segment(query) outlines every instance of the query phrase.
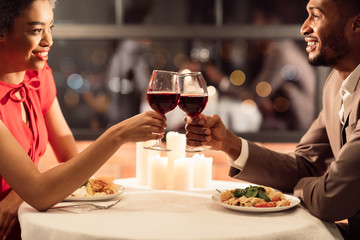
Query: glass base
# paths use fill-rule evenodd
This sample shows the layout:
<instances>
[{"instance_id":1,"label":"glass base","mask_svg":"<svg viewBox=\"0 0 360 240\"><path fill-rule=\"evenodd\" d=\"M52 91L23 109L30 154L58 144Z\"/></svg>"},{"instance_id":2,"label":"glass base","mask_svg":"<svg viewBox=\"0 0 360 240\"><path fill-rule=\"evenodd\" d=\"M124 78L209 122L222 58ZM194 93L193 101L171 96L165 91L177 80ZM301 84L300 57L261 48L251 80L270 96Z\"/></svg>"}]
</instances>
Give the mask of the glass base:
<instances>
[{"instance_id":1,"label":"glass base","mask_svg":"<svg viewBox=\"0 0 360 240\"><path fill-rule=\"evenodd\" d=\"M153 145L155 146L144 147L144 149L152 150L161 151L165 151L167 152L172 150L170 149L168 149L161 146L159 146Z\"/></svg>"},{"instance_id":2,"label":"glass base","mask_svg":"<svg viewBox=\"0 0 360 240\"><path fill-rule=\"evenodd\" d=\"M210 147L206 146L203 146L199 147L190 147L186 148L186 149L185 151L190 153L195 152L200 152L208 150L210 150Z\"/></svg>"}]
</instances>

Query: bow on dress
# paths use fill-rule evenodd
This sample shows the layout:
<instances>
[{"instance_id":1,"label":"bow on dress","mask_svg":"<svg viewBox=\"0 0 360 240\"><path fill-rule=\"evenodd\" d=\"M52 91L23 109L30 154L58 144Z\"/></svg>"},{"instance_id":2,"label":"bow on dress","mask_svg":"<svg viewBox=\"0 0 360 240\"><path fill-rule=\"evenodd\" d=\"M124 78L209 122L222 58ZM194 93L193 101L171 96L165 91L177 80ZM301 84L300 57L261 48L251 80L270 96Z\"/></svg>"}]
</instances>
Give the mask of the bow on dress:
<instances>
[{"instance_id":1,"label":"bow on dress","mask_svg":"<svg viewBox=\"0 0 360 240\"><path fill-rule=\"evenodd\" d=\"M29 89L38 90L40 86L40 81L38 78L34 77L28 81L24 81L17 86L19 87L13 88L13 89L9 91L9 97L12 101L17 102L24 102L26 98L27 93ZM19 93L20 95L20 100L16 95L16 93Z\"/></svg>"}]
</instances>

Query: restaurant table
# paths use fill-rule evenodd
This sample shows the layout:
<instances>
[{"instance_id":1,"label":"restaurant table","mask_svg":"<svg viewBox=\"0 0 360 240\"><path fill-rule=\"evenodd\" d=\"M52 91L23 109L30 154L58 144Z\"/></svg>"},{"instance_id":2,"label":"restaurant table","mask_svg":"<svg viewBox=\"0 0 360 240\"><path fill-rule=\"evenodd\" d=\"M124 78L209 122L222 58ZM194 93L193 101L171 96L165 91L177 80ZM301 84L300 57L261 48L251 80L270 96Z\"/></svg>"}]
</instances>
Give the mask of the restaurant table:
<instances>
[{"instance_id":1,"label":"restaurant table","mask_svg":"<svg viewBox=\"0 0 360 240\"><path fill-rule=\"evenodd\" d=\"M18 215L21 226L21 235L23 240L68 240L75 239L79 240L104 239L252 239L264 239L319 240L342 239L341 235L334 224L321 221L312 215L300 205L284 211L264 213L243 212L225 208L211 199L217 189L227 189L242 188L245 183L226 181L213 181L210 189L194 189L190 191L160 190L152 190L145 186L139 185L134 177L128 179L117 179L116 183L123 185L127 189L121 194L115 198L122 199L118 204L108 209L77 213L62 211L58 209L50 209L45 212L39 212L24 202L20 207Z\"/></svg>"}]
</instances>

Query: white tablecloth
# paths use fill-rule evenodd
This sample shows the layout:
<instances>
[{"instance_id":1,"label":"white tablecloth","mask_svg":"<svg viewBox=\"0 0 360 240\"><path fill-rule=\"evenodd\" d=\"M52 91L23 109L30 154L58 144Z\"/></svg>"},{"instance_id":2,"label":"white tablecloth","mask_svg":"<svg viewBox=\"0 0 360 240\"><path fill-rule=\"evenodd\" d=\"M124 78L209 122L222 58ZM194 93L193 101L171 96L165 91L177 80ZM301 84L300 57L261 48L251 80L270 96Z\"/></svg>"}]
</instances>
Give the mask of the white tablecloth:
<instances>
[{"instance_id":1,"label":"white tablecloth","mask_svg":"<svg viewBox=\"0 0 360 240\"><path fill-rule=\"evenodd\" d=\"M270 213L245 213L227 209L213 202L211 196L216 193L215 188L222 189L231 189L237 187L242 187L240 183L235 182L213 181L211 189L196 189L192 191L185 192L169 190L150 190L146 187L138 185L135 179L121 179L117 182L126 187L126 191L118 197L122 199L117 205L109 209L92 211L84 213L73 213L51 209L46 212L39 212L25 203L19 208L19 218L21 226L23 240L66 240L75 239L79 240L102 239L250 239L262 239L266 240L277 239L321 240L342 239L341 235L334 224L326 223L313 216L301 206L286 211Z\"/></svg>"}]
</instances>

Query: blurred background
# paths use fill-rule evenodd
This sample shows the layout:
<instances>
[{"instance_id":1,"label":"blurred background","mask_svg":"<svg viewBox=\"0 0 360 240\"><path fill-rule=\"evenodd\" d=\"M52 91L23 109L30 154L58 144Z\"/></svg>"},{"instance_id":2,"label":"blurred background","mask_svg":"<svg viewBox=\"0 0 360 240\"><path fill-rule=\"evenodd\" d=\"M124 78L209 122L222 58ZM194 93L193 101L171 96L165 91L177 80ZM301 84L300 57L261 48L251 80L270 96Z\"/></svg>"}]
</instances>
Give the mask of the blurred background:
<instances>
[{"instance_id":1,"label":"blurred background","mask_svg":"<svg viewBox=\"0 0 360 240\"><path fill-rule=\"evenodd\" d=\"M177 71L201 71L207 81L209 93L209 100L204 114L219 114L227 126L236 133L250 140L256 141L297 142L321 109L321 88L330 69L324 68L314 68L308 64L304 41L300 33L300 28L307 15L306 8L307 0L282 1L278 0L92 0L58 0L55 10L54 44L48 62L53 71L57 87L58 97L64 114L77 140L93 140L112 124L149 109L145 96L151 73L154 69ZM183 117L186 115L177 108L167 115L168 130L184 132Z\"/></svg>"}]
</instances>

